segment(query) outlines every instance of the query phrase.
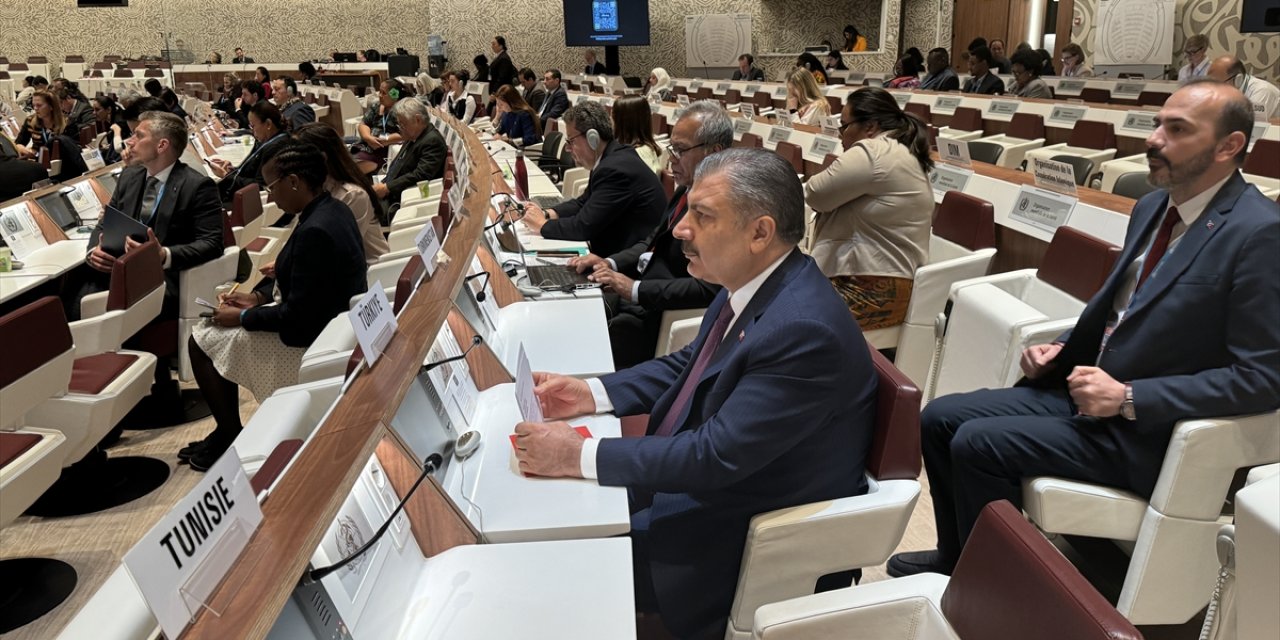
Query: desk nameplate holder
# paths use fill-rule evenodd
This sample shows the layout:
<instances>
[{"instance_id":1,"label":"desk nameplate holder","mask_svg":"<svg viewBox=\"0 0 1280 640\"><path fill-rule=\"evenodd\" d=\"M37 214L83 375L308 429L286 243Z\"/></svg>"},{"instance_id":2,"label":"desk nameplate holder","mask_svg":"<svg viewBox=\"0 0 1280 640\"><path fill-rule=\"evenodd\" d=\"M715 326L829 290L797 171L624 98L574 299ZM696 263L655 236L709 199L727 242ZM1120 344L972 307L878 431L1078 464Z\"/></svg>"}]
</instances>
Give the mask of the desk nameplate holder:
<instances>
[{"instance_id":1,"label":"desk nameplate holder","mask_svg":"<svg viewBox=\"0 0 1280 640\"><path fill-rule=\"evenodd\" d=\"M974 173L967 141L941 137L937 141L939 158L941 162L935 164L934 170L930 173L929 178L933 191L935 202L940 203L948 191L957 190L963 192Z\"/></svg>"},{"instance_id":2,"label":"desk nameplate holder","mask_svg":"<svg viewBox=\"0 0 1280 640\"><path fill-rule=\"evenodd\" d=\"M792 130L789 128L781 126L774 126L770 129L769 142L775 144L779 142L783 142L788 141Z\"/></svg>"},{"instance_id":3,"label":"desk nameplate holder","mask_svg":"<svg viewBox=\"0 0 1280 640\"><path fill-rule=\"evenodd\" d=\"M935 101L933 111L945 114L954 114L955 110L961 105L962 98L958 96L939 95Z\"/></svg>"}]
</instances>

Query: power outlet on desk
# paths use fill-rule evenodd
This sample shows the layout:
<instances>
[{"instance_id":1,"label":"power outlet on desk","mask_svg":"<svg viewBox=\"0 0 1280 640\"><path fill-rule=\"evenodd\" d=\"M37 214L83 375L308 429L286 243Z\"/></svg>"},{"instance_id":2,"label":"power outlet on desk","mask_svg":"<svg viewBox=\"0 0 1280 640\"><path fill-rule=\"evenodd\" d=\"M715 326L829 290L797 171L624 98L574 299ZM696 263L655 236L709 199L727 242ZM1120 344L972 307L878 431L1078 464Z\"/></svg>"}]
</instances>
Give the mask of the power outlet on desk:
<instances>
[{"instance_id":1,"label":"power outlet on desk","mask_svg":"<svg viewBox=\"0 0 1280 640\"><path fill-rule=\"evenodd\" d=\"M321 580L310 584L299 584L295 589L292 596L318 640L353 640L352 634L340 615L325 587Z\"/></svg>"}]
</instances>

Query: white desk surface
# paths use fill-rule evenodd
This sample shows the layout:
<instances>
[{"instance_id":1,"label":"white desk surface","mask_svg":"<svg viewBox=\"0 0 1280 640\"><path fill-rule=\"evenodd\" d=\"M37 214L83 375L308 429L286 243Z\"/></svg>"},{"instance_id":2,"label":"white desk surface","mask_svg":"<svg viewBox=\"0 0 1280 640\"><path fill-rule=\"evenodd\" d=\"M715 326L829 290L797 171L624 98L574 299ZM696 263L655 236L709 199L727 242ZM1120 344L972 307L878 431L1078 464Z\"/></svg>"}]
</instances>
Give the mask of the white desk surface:
<instances>
[{"instance_id":1,"label":"white desk surface","mask_svg":"<svg viewBox=\"0 0 1280 640\"><path fill-rule=\"evenodd\" d=\"M7 301L67 272L84 262L87 247L84 238L77 234L76 238L58 242L35 251L24 260L24 269L0 274L0 302Z\"/></svg>"},{"instance_id":2,"label":"white desk surface","mask_svg":"<svg viewBox=\"0 0 1280 640\"><path fill-rule=\"evenodd\" d=\"M479 448L467 461L452 461L443 484L453 500L489 542L519 542L604 537L624 534L630 530L630 517L626 489L621 487L602 487L593 480L525 477L519 470L509 438L521 417L515 398L515 384L509 383L492 387L480 393L471 427L483 434ZM610 415L598 415L569 420L570 425L587 427L594 437L621 437L621 427L618 419Z\"/></svg>"},{"instance_id":3,"label":"white desk surface","mask_svg":"<svg viewBox=\"0 0 1280 640\"><path fill-rule=\"evenodd\" d=\"M607 321L602 298L597 295L591 298L565 299L543 302L523 302L511 304L500 309L497 329L503 343L503 353L499 355L509 371L516 371L520 344L523 343L531 366L534 370L554 372L577 377L594 377L614 372Z\"/></svg>"},{"instance_id":4,"label":"white desk surface","mask_svg":"<svg viewBox=\"0 0 1280 640\"><path fill-rule=\"evenodd\" d=\"M627 538L496 545L458 546L424 561L422 575L406 602L404 619L385 617L361 630L370 632L366 637L463 640L486 640L506 638L533 640L630 640L635 638L634 605L630 543Z\"/></svg>"}]
</instances>

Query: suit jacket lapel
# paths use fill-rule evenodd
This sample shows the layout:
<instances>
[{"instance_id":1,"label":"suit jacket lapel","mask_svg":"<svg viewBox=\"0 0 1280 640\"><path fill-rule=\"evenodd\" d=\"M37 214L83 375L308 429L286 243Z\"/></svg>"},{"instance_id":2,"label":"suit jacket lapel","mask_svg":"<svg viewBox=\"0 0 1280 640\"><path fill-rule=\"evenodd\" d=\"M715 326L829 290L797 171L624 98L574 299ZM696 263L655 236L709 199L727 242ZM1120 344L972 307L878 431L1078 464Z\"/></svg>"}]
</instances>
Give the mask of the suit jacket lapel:
<instances>
[{"instance_id":1,"label":"suit jacket lapel","mask_svg":"<svg viewBox=\"0 0 1280 640\"><path fill-rule=\"evenodd\" d=\"M701 377L702 382L719 373L730 356L749 332L759 317L770 304L783 285L790 280L793 273L803 262L804 256L798 249L794 249L761 286L741 314L736 317L724 336L724 341L715 353Z\"/></svg>"},{"instance_id":2,"label":"suit jacket lapel","mask_svg":"<svg viewBox=\"0 0 1280 640\"><path fill-rule=\"evenodd\" d=\"M179 161L173 168L165 185L156 209L155 219L151 224L157 238L163 243L170 225L177 201L186 177L186 166ZM144 217L149 216L149 212L143 212Z\"/></svg>"}]
</instances>

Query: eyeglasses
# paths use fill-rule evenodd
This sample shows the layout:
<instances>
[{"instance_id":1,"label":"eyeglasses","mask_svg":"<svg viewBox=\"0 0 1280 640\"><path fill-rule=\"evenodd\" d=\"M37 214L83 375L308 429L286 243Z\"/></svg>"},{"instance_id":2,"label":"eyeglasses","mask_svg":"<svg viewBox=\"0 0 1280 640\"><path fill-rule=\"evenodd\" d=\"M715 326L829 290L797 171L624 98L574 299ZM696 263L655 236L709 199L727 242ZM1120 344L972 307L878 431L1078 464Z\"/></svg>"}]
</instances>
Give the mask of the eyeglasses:
<instances>
[{"instance_id":1,"label":"eyeglasses","mask_svg":"<svg viewBox=\"0 0 1280 640\"><path fill-rule=\"evenodd\" d=\"M666 145L668 151L671 157L675 159L679 159L684 154L695 149L706 146L706 143L702 143L682 149L681 149L669 144Z\"/></svg>"},{"instance_id":2,"label":"eyeglasses","mask_svg":"<svg viewBox=\"0 0 1280 640\"><path fill-rule=\"evenodd\" d=\"M281 176L276 179L264 185L264 189L267 194L271 194L273 192L274 186L282 180L288 176Z\"/></svg>"},{"instance_id":3,"label":"eyeglasses","mask_svg":"<svg viewBox=\"0 0 1280 640\"><path fill-rule=\"evenodd\" d=\"M1189 56L1194 55L1205 50L1202 46L1201 48L1184 50L1184 54Z\"/></svg>"},{"instance_id":4,"label":"eyeglasses","mask_svg":"<svg viewBox=\"0 0 1280 640\"><path fill-rule=\"evenodd\" d=\"M574 136L572 136L566 139L565 142L566 145L572 144L576 139L583 137L584 134L581 133Z\"/></svg>"}]
</instances>

